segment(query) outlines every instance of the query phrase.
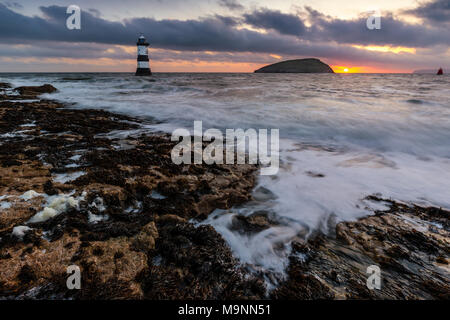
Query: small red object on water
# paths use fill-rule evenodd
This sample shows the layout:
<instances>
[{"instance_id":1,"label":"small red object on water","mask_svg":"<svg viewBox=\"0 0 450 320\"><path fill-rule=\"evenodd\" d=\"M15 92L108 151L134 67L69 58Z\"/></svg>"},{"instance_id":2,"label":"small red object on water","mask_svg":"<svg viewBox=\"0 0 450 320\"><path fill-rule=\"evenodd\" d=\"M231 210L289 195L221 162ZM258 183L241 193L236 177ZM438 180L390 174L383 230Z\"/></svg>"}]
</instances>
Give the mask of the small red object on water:
<instances>
[{"instance_id":1,"label":"small red object on water","mask_svg":"<svg viewBox=\"0 0 450 320\"><path fill-rule=\"evenodd\" d=\"M440 68L437 73L437 75L443 75L443 70L444 69Z\"/></svg>"}]
</instances>

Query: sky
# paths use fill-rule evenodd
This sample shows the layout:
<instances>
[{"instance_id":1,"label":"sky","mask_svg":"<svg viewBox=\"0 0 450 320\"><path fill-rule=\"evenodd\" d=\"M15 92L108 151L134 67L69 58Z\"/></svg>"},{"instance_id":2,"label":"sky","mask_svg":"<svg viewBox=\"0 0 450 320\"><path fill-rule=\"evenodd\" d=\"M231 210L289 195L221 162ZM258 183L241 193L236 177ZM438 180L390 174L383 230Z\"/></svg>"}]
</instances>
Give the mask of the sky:
<instances>
[{"instance_id":1,"label":"sky","mask_svg":"<svg viewBox=\"0 0 450 320\"><path fill-rule=\"evenodd\" d=\"M136 68L136 40L141 33L148 38L151 69L155 72L252 72L264 65L290 59L315 57L330 65L337 72L411 72L415 70L445 68L450 67L450 0L332 0L260 0L88 0L0 0L0 72L133 72ZM71 4L81 7L81 30L70 30L66 27L67 9ZM366 20L375 14L380 17L380 29L368 29Z\"/></svg>"}]
</instances>

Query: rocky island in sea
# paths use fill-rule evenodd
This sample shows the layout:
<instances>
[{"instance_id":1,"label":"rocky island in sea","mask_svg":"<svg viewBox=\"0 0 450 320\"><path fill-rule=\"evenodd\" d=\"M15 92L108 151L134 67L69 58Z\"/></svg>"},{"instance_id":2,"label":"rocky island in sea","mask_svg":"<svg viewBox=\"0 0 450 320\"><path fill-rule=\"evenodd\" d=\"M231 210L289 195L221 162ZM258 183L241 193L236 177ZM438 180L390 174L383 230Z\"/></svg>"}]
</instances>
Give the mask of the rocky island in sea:
<instances>
[{"instance_id":1,"label":"rocky island in sea","mask_svg":"<svg viewBox=\"0 0 450 320\"><path fill-rule=\"evenodd\" d=\"M315 58L308 58L306 59L302 59L290 60L276 63L266 66L254 71L256 73L335 73L330 66Z\"/></svg>"},{"instance_id":2,"label":"rocky island in sea","mask_svg":"<svg viewBox=\"0 0 450 320\"><path fill-rule=\"evenodd\" d=\"M307 239L298 239L292 242L286 277L268 291L263 279L271 275L251 272L235 258L221 235L212 226L192 224L192 219L202 221L216 209L224 209L255 200L252 191L256 183L257 165L174 165L170 158L170 151L175 143L164 133L127 134L154 120L135 118L95 109L75 109L54 100L40 98L39 94L57 92L51 84L13 89L9 83L0 83L0 299L327 299L449 299L448 253L449 249L449 212L440 208L417 206L371 196L367 199L387 207L357 221L338 223L328 235L317 231ZM267 212L260 211L248 216L233 216L230 228L244 235L252 235L278 225ZM369 290L365 271L368 265L380 265L383 273L383 290ZM67 265L79 265L83 273L81 290L66 290ZM309 173L312 179L322 179L323 175Z\"/></svg>"}]
</instances>

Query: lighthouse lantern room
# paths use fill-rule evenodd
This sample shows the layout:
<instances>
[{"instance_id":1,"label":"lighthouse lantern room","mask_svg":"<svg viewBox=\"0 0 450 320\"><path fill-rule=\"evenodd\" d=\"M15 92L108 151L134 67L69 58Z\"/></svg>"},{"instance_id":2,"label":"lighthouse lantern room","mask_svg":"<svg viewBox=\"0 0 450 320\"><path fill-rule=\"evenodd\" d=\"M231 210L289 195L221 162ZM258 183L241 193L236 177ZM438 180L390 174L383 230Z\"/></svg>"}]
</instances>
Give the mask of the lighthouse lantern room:
<instances>
[{"instance_id":1,"label":"lighthouse lantern room","mask_svg":"<svg viewBox=\"0 0 450 320\"><path fill-rule=\"evenodd\" d=\"M137 43L138 52L136 76L143 76L150 75L152 74L149 66L148 49L149 43L148 43L143 35L141 35L138 40Z\"/></svg>"}]
</instances>

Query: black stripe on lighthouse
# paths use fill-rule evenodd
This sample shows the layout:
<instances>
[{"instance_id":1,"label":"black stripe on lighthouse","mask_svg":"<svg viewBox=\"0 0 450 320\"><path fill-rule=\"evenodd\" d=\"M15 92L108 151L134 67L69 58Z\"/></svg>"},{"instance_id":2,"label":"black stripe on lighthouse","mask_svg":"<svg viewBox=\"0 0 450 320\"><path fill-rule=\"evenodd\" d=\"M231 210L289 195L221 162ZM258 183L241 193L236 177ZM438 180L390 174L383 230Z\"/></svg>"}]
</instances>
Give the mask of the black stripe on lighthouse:
<instances>
[{"instance_id":1,"label":"black stripe on lighthouse","mask_svg":"<svg viewBox=\"0 0 450 320\"><path fill-rule=\"evenodd\" d=\"M152 74L149 66L148 50L149 45L144 36L141 35L138 40L137 43L138 54L137 61L137 67L136 74L134 75L139 76L150 75Z\"/></svg>"}]
</instances>

